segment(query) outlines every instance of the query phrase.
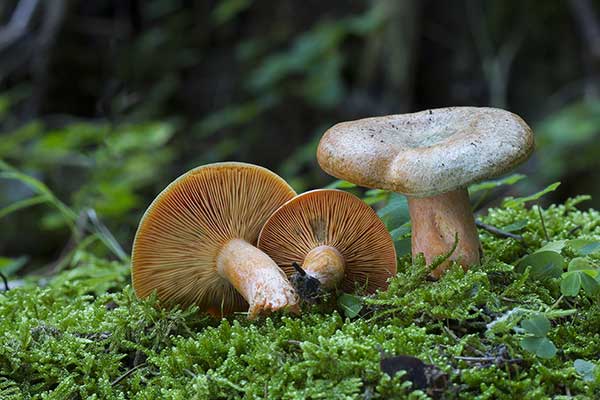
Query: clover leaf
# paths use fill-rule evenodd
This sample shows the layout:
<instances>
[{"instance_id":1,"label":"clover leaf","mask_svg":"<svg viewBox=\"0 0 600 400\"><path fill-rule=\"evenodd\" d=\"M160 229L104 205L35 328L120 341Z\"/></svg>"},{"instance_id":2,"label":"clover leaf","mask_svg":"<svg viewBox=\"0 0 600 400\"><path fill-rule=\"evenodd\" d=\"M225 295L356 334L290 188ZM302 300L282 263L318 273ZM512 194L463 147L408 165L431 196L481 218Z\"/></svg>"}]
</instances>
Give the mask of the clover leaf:
<instances>
[{"instance_id":1,"label":"clover leaf","mask_svg":"<svg viewBox=\"0 0 600 400\"><path fill-rule=\"evenodd\" d=\"M529 334L529 335L520 340L521 347L527 351L534 353L541 358L553 358L557 351L556 346L546 336L550 329L550 321L541 313L521 322L521 328Z\"/></svg>"}]
</instances>

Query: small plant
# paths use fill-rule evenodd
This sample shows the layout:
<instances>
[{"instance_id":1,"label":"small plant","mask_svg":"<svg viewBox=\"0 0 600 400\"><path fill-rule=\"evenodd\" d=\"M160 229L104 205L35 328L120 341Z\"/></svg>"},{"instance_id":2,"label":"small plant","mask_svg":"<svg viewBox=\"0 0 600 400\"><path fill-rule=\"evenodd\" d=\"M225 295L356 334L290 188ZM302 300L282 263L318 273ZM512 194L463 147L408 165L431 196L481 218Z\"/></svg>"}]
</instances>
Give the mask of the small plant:
<instances>
[{"instance_id":1,"label":"small plant","mask_svg":"<svg viewBox=\"0 0 600 400\"><path fill-rule=\"evenodd\" d=\"M574 361L574 367L577 372L582 378L586 382L592 382L596 380L595 373L596 375L597 366L593 363L582 359L578 359Z\"/></svg>"},{"instance_id":2,"label":"small plant","mask_svg":"<svg viewBox=\"0 0 600 400\"><path fill-rule=\"evenodd\" d=\"M526 267L530 267L530 277L535 280L560 279L561 293L565 296L577 296L582 288L589 297L597 297L600 292L600 276L598 268L588 256L600 252L600 241L575 239L571 240L561 240L548 243L539 249L524 257L518 262L517 267L522 272ZM565 248L570 248L577 257L573 258L567 263L562 253ZM565 273L565 265L567 265L567 269Z\"/></svg>"},{"instance_id":3,"label":"small plant","mask_svg":"<svg viewBox=\"0 0 600 400\"><path fill-rule=\"evenodd\" d=\"M568 267L568 271L562 274L561 283L561 291L564 296L577 296L581 288L583 288L585 293L592 298L597 297L600 292L600 287L598 269L586 258L582 257L578 257L570 260Z\"/></svg>"},{"instance_id":4,"label":"small plant","mask_svg":"<svg viewBox=\"0 0 600 400\"><path fill-rule=\"evenodd\" d=\"M547 335L551 327L550 322L544 315L539 314L521 322L521 329L527 332L527 336L521 339L520 343L522 348L530 352L535 353L538 357L545 358L551 358L556 355L557 349L553 342L547 337Z\"/></svg>"},{"instance_id":5,"label":"small plant","mask_svg":"<svg viewBox=\"0 0 600 400\"><path fill-rule=\"evenodd\" d=\"M358 316L363 307L363 301L361 297L353 295L346 293L342 293L337 300L337 304L340 309L346 317L352 319Z\"/></svg>"}]
</instances>

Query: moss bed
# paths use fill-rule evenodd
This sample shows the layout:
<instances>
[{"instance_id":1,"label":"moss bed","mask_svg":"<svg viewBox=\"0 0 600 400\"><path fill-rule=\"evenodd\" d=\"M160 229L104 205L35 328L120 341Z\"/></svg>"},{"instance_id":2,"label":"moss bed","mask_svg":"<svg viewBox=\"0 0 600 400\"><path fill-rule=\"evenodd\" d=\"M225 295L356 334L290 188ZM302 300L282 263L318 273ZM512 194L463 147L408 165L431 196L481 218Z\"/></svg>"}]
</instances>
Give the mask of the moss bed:
<instances>
[{"instance_id":1,"label":"moss bed","mask_svg":"<svg viewBox=\"0 0 600 400\"><path fill-rule=\"evenodd\" d=\"M179 399L264 398L283 399L504 398L508 399L573 398L600 398L600 368L595 367L600 356L600 295L588 295L583 289L575 296L561 296L561 277L533 276L530 267L517 268L520 259L547 244L539 213L519 203L491 209L481 221L500 228L520 222L523 241L496 237L480 229L485 256L483 263L466 273L456 265L438 282L426 280L428 269L421 260L413 264L406 255L400 259L398 276L392 279L388 291L363 299L361 311L351 319L336 307L334 298L326 305L306 306L301 316L277 315L249 322L243 314L219 321L199 314L196 310L165 310L155 307L155 299L137 300L130 287L129 266L100 259L82 251L76 254L75 266L46 281L33 282L0 294L0 399L42 398L53 399ZM545 229L551 242L572 239L600 240L600 214L595 210L581 211L575 206L583 197L544 210ZM530 334L521 327L524 320L540 314L552 323L546 337L556 346L556 354L546 359L524 349L521 341ZM428 385L417 390L406 377L411 371L388 374L384 372L397 355L411 355L428 364ZM563 241L558 250L566 262L582 255ZM582 256L590 265L599 266L600 254L595 251ZM583 360L588 367L587 375L575 366L575 360Z\"/></svg>"}]
</instances>

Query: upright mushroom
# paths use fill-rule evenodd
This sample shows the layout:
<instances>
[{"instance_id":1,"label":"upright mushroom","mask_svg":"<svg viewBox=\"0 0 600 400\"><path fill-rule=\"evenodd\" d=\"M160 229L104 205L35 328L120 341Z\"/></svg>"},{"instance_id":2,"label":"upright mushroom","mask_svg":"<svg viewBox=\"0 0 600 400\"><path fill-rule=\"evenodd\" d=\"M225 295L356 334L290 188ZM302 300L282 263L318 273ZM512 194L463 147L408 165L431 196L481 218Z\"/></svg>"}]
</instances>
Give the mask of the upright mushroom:
<instances>
[{"instance_id":1,"label":"upright mushroom","mask_svg":"<svg viewBox=\"0 0 600 400\"><path fill-rule=\"evenodd\" d=\"M319 280L321 288L330 289L337 287L346 291L352 291L357 284L370 293L379 288L387 288L387 279L396 274L396 255L393 242L383 223L372 209L360 199L349 193L337 190L320 189L304 193L285 203L268 219L261 231L258 242L258 247L270 256L289 276L294 272L293 263L300 263L308 275Z\"/></svg>"},{"instance_id":2,"label":"upright mushroom","mask_svg":"<svg viewBox=\"0 0 600 400\"><path fill-rule=\"evenodd\" d=\"M412 225L412 256L423 253L428 264L436 256L450 252L458 234L458 245L449 260L438 267L432 274L438 278L448 266L451 260L458 260L465 268L480 261L480 242L469 202L467 187L470 183L501 175L527 159L535 147L531 129L519 116L504 110L492 108L451 107L406 114L385 116L340 123L329 129L321 139L317 155L320 166L331 175L362 186L390 190L407 196Z\"/></svg>"},{"instance_id":3,"label":"upright mushroom","mask_svg":"<svg viewBox=\"0 0 600 400\"><path fill-rule=\"evenodd\" d=\"M151 204L142 218L134 240L132 259L132 281L137 297L146 297L156 290L159 299L163 304L198 305L200 309L216 314L224 314L244 310L249 305L249 318L253 318L262 312L278 310L287 307L297 311L298 300L294 290L276 264L264 253L254 246L262 225L277 208L296 195L293 189L281 178L267 169L249 164L233 162L225 162L198 167L182 175L164 189Z\"/></svg>"}]
</instances>

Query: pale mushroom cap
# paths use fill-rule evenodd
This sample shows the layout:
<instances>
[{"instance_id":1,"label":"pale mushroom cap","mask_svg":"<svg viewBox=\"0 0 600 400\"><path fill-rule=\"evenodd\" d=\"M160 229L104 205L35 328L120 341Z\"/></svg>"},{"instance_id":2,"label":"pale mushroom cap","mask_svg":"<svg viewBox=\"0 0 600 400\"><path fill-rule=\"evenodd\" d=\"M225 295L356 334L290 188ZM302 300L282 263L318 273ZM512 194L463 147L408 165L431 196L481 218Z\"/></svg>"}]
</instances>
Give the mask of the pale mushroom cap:
<instances>
[{"instance_id":1,"label":"pale mushroom cap","mask_svg":"<svg viewBox=\"0 0 600 400\"><path fill-rule=\"evenodd\" d=\"M528 158L534 148L533 133L527 124L518 116L510 112L496 108L452 107L429 110L413 113L370 118L336 124L325 133L320 142L317 154L318 161L323 170L331 175L365 187L384 189L416 197L427 197L454 190L480 180L498 176L508 171Z\"/></svg>"},{"instance_id":2,"label":"pale mushroom cap","mask_svg":"<svg viewBox=\"0 0 600 400\"><path fill-rule=\"evenodd\" d=\"M259 236L258 247L270 256L289 276L294 272L293 261L302 264L305 257L312 249L322 245L331 246L338 250L345 262L345 274L341 287L345 291L354 291L356 283L370 292L387 287L387 279L396 274L396 254L392 239L385 226L371 207L352 194L337 190L322 189L306 192L297 196L280 207L266 222Z\"/></svg>"},{"instance_id":3,"label":"pale mushroom cap","mask_svg":"<svg viewBox=\"0 0 600 400\"><path fill-rule=\"evenodd\" d=\"M138 297L146 297L156 290L160 302L167 305L179 304L185 307L196 303L202 310L214 310L226 313L244 310L249 306L231 284L217 273L217 257L222 246L232 239L242 239L255 246L261 228L270 215L280 206L296 195L293 189L281 178L267 169L249 164L234 162L225 162L198 167L182 175L166 187L155 199L142 217L134 241L132 255L132 277L133 287Z\"/></svg>"}]
</instances>

